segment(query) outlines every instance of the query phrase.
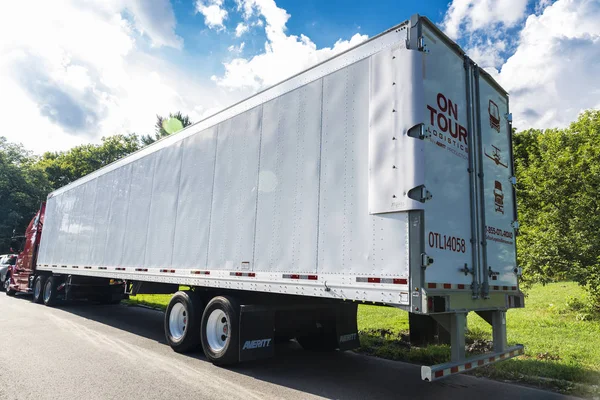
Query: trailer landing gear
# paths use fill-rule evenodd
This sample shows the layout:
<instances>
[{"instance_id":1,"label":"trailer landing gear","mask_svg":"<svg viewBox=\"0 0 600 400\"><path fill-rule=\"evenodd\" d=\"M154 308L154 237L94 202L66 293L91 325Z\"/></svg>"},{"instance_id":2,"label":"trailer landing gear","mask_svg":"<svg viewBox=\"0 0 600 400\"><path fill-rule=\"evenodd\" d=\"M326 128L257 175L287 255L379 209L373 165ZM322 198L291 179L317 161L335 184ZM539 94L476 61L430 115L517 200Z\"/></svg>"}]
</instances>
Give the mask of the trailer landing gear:
<instances>
[{"instance_id":1,"label":"trailer landing gear","mask_svg":"<svg viewBox=\"0 0 600 400\"><path fill-rule=\"evenodd\" d=\"M431 316L445 329L450 332L451 346L451 360L450 362L433 366L422 366L421 371L422 379L426 381L432 381L462 372L517 356L523 354L524 349L522 344L509 348L507 346L506 333L506 311L502 310L495 310L493 311L477 311L477 314L492 325L493 333L493 353L485 354L467 359L465 352L465 340L466 320L467 312L460 312L444 314L432 314Z\"/></svg>"}]
</instances>

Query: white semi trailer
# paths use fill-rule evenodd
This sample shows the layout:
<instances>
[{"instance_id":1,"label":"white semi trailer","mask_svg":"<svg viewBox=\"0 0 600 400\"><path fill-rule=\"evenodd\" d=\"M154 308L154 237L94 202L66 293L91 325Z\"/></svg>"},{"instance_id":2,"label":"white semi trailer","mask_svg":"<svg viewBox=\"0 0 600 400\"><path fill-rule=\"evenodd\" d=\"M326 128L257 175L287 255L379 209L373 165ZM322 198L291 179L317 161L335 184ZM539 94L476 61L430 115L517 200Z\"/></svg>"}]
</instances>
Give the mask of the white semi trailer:
<instances>
[{"instance_id":1,"label":"white semi trailer","mask_svg":"<svg viewBox=\"0 0 600 400\"><path fill-rule=\"evenodd\" d=\"M422 378L430 381L522 354L523 346L507 347L505 316L507 309L525 305L518 284L515 241L517 227L508 94L427 19L417 15L382 34L49 194L38 257L28 282L36 300L51 304L83 279L123 280L130 293L173 292L182 284L192 289L174 294L165 315L166 340L177 351L189 351L200 344L209 359L218 365L271 356L277 335L296 337L304 348L325 350L358 348L356 313L358 302L391 306L411 312L415 325L423 318L433 318L450 335L452 357L448 364L422 367ZM493 326L493 353L468 359L464 356L466 315L473 310Z\"/></svg>"}]
</instances>

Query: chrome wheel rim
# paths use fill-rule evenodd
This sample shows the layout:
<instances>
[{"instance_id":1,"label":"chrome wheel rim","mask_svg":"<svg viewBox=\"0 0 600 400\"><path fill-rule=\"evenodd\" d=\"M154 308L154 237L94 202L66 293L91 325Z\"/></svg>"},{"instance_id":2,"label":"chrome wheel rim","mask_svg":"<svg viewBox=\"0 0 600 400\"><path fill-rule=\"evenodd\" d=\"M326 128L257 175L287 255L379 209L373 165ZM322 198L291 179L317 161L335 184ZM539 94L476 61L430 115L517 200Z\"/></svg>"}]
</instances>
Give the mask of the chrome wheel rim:
<instances>
[{"instance_id":1,"label":"chrome wheel rim","mask_svg":"<svg viewBox=\"0 0 600 400\"><path fill-rule=\"evenodd\" d=\"M172 307L170 312L169 319L169 330L172 337L175 341L181 340L184 336L187 324L188 314L186 309L183 303L179 302Z\"/></svg>"},{"instance_id":2,"label":"chrome wheel rim","mask_svg":"<svg viewBox=\"0 0 600 400\"><path fill-rule=\"evenodd\" d=\"M43 299L46 304L50 299L52 290L52 286L50 281L47 281L44 287L43 295Z\"/></svg>"},{"instance_id":3,"label":"chrome wheel rim","mask_svg":"<svg viewBox=\"0 0 600 400\"><path fill-rule=\"evenodd\" d=\"M229 321L227 316L223 310L219 309L214 309L211 313L208 318L206 326L206 337L208 345L213 352L219 352L225 348L229 340Z\"/></svg>"},{"instance_id":4,"label":"chrome wheel rim","mask_svg":"<svg viewBox=\"0 0 600 400\"><path fill-rule=\"evenodd\" d=\"M37 279L34 286L34 299L39 299L41 291L41 280L39 279Z\"/></svg>"}]
</instances>

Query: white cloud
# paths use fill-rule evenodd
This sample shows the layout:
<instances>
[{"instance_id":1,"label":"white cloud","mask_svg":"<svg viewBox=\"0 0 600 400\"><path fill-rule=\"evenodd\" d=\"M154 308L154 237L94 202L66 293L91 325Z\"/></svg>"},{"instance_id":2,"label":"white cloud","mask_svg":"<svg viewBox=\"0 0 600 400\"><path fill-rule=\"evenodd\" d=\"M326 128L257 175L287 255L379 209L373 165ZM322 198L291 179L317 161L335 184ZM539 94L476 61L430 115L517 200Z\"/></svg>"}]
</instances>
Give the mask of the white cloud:
<instances>
[{"instance_id":1,"label":"white cloud","mask_svg":"<svg viewBox=\"0 0 600 400\"><path fill-rule=\"evenodd\" d=\"M228 51L233 53L237 53L238 54L242 52L245 46L245 42L242 42L239 46L231 45L228 47Z\"/></svg>"},{"instance_id":2,"label":"white cloud","mask_svg":"<svg viewBox=\"0 0 600 400\"><path fill-rule=\"evenodd\" d=\"M237 58L224 63L225 71L224 75L220 77L213 76L212 79L221 86L234 89L242 88L256 90L276 83L292 75L320 62L367 39L366 35L355 34L350 40L338 40L333 47L318 49L315 43L305 35L286 35L286 24L290 16L284 9L277 7L275 0L238 0L238 10L243 11L243 16L247 22L256 17L261 22L263 17L266 23L265 30L267 39L264 52L251 58Z\"/></svg>"},{"instance_id":3,"label":"white cloud","mask_svg":"<svg viewBox=\"0 0 600 400\"><path fill-rule=\"evenodd\" d=\"M57 0L50 2L3 2L0 8L1 15L28 15L28 19L6 18L0 26L0 117L4 124L1 134L37 152L64 149L74 145L98 140L103 135L132 132L142 134L152 132L155 115L181 110L196 120L210 107L228 103L231 98L214 90L214 85L208 82L213 92L207 97L207 88L197 83L177 66L143 52L139 44L147 37L153 46L165 46L180 47L182 42L174 33L175 24L163 1L141 2L134 6L132 1L107 1L83 7L79 0ZM158 13L166 14L167 23L163 24L156 22ZM35 6L36 13L28 12ZM144 33L141 38L136 32Z\"/></svg>"},{"instance_id":4,"label":"white cloud","mask_svg":"<svg viewBox=\"0 0 600 400\"><path fill-rule=\"evenodd\" d=\"M167 46L179 49L183 47L183 40L175 34L176 19L169 0L155 0L150 3L144 0L124 0L124 4L133 14L136 29L150 37L154 46Z\"/></svg>"},{"instance_id":5,"label":"white cloud","mask_svg":"<svg viewBox=\"0 0 600 400\"><path fill-rule=\"evenodd\" d=\"M511 94L511 107L515 116L515 127L522 129L532 127L540 128L563 127L575 119L580 112L589 108L600 108L600 76L598 69L600 60L600 3L593 0L559 0L546 7L540 15L530 15L520 35L518 45L515 52L495 75L500 82Z\"/></svg>"},{"instance_id":6,"label":"white cloud","mask_svg":"<svg viewBox=\"0 0 600 400\"><path fill-rule=\"evenodd\" d=\"M235 33L236 37L240 37L249 30L249 29L248 25L241 22L236 26Z\"/></svg>"},{"instance_id":7,"label":"white cloud","mask_svg":"<svg viewBox=\"0 0 600 400\"><path fill-rule=\"evenodd\" d=\"M452 38L461 38L468 54L491 74L511 94L511 107L514 117L514 124L518 129L564 127L574 120L581 111L591 108L600 108L600 75L598 69L600 57L600 3L596 0L538 0L535 4L531 15L526 15L526 0L491 1L453 0L444 19L444 29ZM524 25L519 34L519 23Z\"/></svg>"},{"instance_id":8,"label":"white cloud","mask_svg":"<svg viewBox=\"0 0 600 400\"><path fill-rule=\"evenodd\" d=\"M454 0L446 13L443 24L444 29L447 35L456 40L461 37L463 32L469 34L475 31L482 29L488 30L500 26L509 27L513 26L526 16L526 8L528 0Z\"/></svg>"},{"instance_id":9,"label":"white cloud","mask_svg":"<svg viewBox=\"0 0 600 400\"><path fill-rule=\"evenodd\" d=\"M196 11L202 14L205 18L205 22L206 26L212 29L221 30L225 29L224 22L228 18L228 13L223 7L223 0L196 0Z\"/></svg>"}]
</instances>

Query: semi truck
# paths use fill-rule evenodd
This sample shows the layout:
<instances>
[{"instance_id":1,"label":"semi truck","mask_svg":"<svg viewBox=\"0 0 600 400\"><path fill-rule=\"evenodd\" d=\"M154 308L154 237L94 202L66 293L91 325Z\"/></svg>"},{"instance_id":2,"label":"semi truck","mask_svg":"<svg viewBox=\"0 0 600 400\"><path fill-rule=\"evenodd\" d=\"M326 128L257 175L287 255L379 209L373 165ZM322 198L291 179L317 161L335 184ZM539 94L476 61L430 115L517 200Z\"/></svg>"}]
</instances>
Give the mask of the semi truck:
<instances>
[{"instance_id":1,"label":"semi truck","mask_svg":"<svg viewBox=\"0 0 600 400\"><path fill-rule=\"evenodd\" d=\"M411 333L432 334L432 329L441 329L449 338L452 356L448 363L421 367L422 380L432 381L523 354L523 345L507 346L506 310L525 306L519 283L515 237L518 232L509 97L505 90L427 18L418 15L356 46L51 193L27 229L24 247L9 279L6 293L31 292L33 301L51 306L77 296L109 303L140 293L174 293L163 318L166 341L177 353L202 348L208 359L218 366L273 356L278 337L295 338L303 348L313 350L347 350L360 346L356 317L358 304L365 303L399 308L410 313ZM493 349L490 353L468 357L465 352L466 315L474 311L492 326Z\"/></svg>"}]
</instances>

